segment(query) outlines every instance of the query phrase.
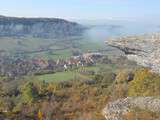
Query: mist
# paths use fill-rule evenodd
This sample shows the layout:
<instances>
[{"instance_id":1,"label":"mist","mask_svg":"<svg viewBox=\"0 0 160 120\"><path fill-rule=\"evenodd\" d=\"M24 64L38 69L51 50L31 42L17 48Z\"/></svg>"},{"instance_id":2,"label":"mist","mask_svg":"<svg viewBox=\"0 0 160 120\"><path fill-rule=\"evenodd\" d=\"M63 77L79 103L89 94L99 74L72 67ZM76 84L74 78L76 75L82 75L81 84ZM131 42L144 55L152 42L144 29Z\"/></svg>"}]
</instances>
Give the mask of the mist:
<instances>
[{"instance_id":1,"label":"mist","mask_svg":"<svg viewBox=\"0 0 160 120\"><path fill-rule=\"evenodd\" d=\"M84 32L83 36L87 39L91 41L104 41L108 38L111 37L115 37L127 35L134 35L148 33L160 32L160 24L156 23L157 24L141 22L121 21L105 21L97 22L99 21L86 22L82 21L81 24L88 27L88 29Z\"/></svg>"}]
</instances>

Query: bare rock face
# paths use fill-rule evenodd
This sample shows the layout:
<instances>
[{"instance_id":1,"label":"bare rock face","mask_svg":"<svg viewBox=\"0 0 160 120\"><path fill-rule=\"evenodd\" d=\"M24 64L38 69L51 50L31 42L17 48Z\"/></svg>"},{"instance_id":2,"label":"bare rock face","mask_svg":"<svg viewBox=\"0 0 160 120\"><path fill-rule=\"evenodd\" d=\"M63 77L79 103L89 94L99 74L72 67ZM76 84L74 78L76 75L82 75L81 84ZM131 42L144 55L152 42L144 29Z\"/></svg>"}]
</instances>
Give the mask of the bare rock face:
<instances>
[{"instance_id":1,"label":"bare rock face","mask_svg":"<svg viewBox=\"0 0 160 120\"><path fill-rule=\"evenodd\" d=\"M119 49L124 52L128 59L135 61L139 64L146 67L151 68L153 72L160 73L160 33L156 33L152 34L149 34L133 36L128 36L115 38L111 38L106 41L107 44L113 47L115 47ZM137 108L147 110L154 112L160 112L160 99L158 96L157 98L153 97L126 97L128 98L116 100L118 101L108 103L104 109L103 110L103 115L105 116L106 120L122 120L123 116L127 114L128 112L134 108Z\"/></svg>"},{"instance_id":2,"label":"bare rock face","mask_svg":"<svg viewBox=\"0 0 160 120\"><path fill-rule=\"evenodd\" d=\"M127 115L132 108L138 108L144 110L150 110L152 112L160 112L160 98L148 97L128 97L124 99L120 99L114 102L112 102L108 103L104 109L103 110L103 115L105 116L106 120L122 120L124 115Z\"/></svg>"},{"instance_id":3,"label":"bare rock face","mask_svg":"<svg viewBox=\"0 0 160 120\"><path fill-rule=\"evenodd\" d=\"M128 59L135 61L139 64L143 66L151 68L154 72L160 73L160 33L156 33L152 34L148 34L133 36L120 37L116 38L111 38L106 41L106 43L121 50L127 55Z\"/></svg>"}]
</instances>

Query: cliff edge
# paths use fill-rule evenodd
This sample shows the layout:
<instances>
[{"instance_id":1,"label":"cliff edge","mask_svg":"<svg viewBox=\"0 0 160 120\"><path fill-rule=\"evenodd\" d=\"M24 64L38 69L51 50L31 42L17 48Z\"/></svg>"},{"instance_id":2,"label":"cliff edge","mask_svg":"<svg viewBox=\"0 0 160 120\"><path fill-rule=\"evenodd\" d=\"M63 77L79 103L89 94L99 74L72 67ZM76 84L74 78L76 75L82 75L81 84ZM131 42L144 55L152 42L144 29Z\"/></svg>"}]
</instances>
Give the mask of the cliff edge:
<instances>
[{"instance_id":1,"label":"cliff edge","mask_svg":"<svg viewBox=\"0 0 160 120\"><path fill-rule=\"evenodd\" d=\"M152 34L137 35L131 36L119 37L115 38L111 38L106 41L107 44L111 46L119 49L124 52L128 59L135 61L139 64L146 67L150 68L153 72L160 73L160 33L154 33ZM158 97L129 97L122 99L117 99L119 100L113 102L109 102L103 110L103 115L105 116L106 120L123 120L123 116L127 115L132 109L136 108L144 110L148 110L152 112L160 112L160 98Z\"/></svg>"},{"instance_id":2,"label":"cliff edge","mask_svg":"<svg viewBox=\"0 0 160 120\"><path fill-rule=\"evenodd\" d=\"M146 34L142 35L128 36L123 37L111 38L106 41L107 44L113 47L115 47L121 50L125 53L128 58L129 59L135 61L139 64L141 65L152 69L152 71L159 73L160 73L160 33L156 33L152 34Z\"/></svg>"},{"instance_id":3,"label":"cliff edge","mask_svg":"<svg viewBox=\"0 0 160 120\"><path fill-rule=\"evenodd\" d=\"M82 32L84 28L79 24L62 19L54 18L24 18L12 17L0 16L0 36L25 36L27 35L35 37L40 37L55 38L71 36L74 36L81 35Z\"/></svg>"}]
</instances>

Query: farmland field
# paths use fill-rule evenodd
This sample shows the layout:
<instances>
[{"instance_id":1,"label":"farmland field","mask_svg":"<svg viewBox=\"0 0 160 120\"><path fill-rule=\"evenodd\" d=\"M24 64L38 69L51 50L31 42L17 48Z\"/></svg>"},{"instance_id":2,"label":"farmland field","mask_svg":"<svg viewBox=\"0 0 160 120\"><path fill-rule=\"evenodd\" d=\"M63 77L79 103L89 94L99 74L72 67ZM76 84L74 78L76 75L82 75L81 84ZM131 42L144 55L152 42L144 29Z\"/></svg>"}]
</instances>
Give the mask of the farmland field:
<instances>
[{"instance_id":1,"label":"farmland field","mask_svg":"<svg viewBox=\"0 0 160 120\"><path fill-rule=\"evenodd\" d=\"M34 76L34 79L37 80L49 82L58 82L67 80L71 80L77 77L78 78L92 78L92 75L83 75L78 72L80 70L84 70L88 71L86 70L91 70L95 72L98 72L99 70L99 65L95 65L97 66L89 66L83 67L73 70L68 71L58 72L52 74L38 75Z\"/></svg>"},{"instance_id":2,"label":"farmland field","mask_svg":"<svg viewBox=\"0 0 160 120\"><path fill-rule=\"evenodd\" d=\"M74 55L75 51L79 54L81 54L89 52L100 52L103 54L107 54L108 56L110 52L112 56L113 51L112 50L110 51L108 46L104 44L104 39L96 40L92 40L94 39L84 36L78 36L62 38L57 39L45 38L37 38L29 36L21 37L23 36L19 37L0 37L0 52L4 52L12 55L21 56L19 57L24 56L28 58L36 58L46 60L52 59L53 60L61 59L65 59L69 58ZM97 65L95 66L81 67L76 70L67 71L57 72L53 74L45 74L37 76L33 76L35 81L48 81L46 82L58 81L71 80L75 78L75 77L84 78L92 78L92 76L82 75L76 71L81 69L90 71L91 70L96 72L104 65Z\"/></svg>"},{"instance_id":3,"label":"farmland field","mask_svg":"<svg viewBox=\"0 0 160 120\"><path fill-rule=\"evenodd\" d=\"M82 37L78 36L79 37L73 37L62 39L45 39L41 38L25 37L19 37L21 38L13 37L1 37L0 40L0 50L3 51L11 53L23 55L33 57L35 57L47 59L51 59L66 58L72 56L72 52L75 50L77 50L81 53L102 50L106 49L105 43L101 41L99 42L94 41L90 41Z\"/></svg>"}]
</instances>

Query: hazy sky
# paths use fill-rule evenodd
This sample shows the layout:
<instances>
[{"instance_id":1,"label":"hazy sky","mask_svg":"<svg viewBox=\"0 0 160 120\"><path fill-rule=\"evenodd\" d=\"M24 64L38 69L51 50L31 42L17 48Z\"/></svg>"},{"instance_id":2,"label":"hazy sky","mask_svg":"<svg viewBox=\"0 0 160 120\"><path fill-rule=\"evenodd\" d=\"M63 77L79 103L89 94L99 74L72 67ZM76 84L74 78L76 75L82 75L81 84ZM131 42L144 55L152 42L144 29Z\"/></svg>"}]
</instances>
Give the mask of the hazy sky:
<instances>
[{"instance_id":1,"label":"hazy sky","mask_svg":"<svg viewBox=\"0 0 160 120\"><path fill-rule=\"evenodd\" d=\"M0 13L1 15L14 16L35 17L56 17L70 19L100 19L119 19L126 20L147 19L159 19L160 17L160 0L0 0Z\"/></svg>"}]
</instances>

